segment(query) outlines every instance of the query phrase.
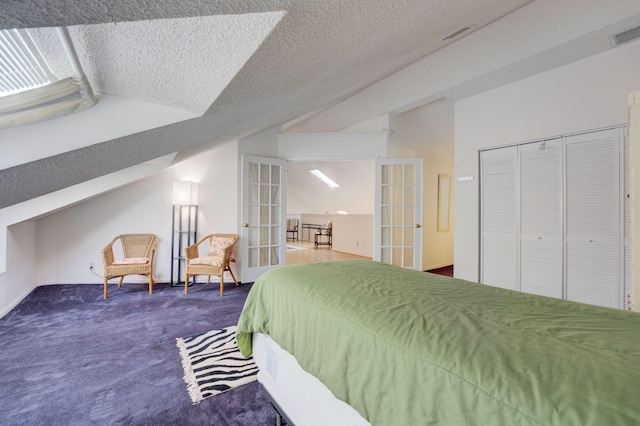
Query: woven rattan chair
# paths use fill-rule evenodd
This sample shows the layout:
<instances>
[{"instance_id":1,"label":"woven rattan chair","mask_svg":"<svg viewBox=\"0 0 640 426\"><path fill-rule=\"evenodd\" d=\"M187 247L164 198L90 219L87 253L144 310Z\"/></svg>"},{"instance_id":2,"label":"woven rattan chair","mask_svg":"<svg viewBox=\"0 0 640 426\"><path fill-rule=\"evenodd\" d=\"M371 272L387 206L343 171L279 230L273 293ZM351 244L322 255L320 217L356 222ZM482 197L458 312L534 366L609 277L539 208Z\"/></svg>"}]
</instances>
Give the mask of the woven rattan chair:
<instances>
[{"instance_id":1,"label":"woven rattan chair","mask_svg":"<svg viewBox=\"0 0 640 426\"><path fill-rule=\"evenodd\" d=\"M122 284L124 276L131 275L141 275L148 276L149 284L149 294L152 294L154 281L152 276L154 256L158 241L158 237L153 234L123 234L115 237L106 247L102 249L102 256L104 267L104 299L108 299L108 280L114 278L119 278L118 289ZM124 257L121 259L114 259L114 245L118 240L121 244L122 252Z\"/></svg>"},{"instance_id":2,"label":"woven rattan chair","mask_svg":"<svg viewBox=\"0 0 640 426\"><path fill-rule=\"evenodd\" d=\"M200 275L207 275L207 284L209 284L211 275L217 275L220 279L220 296L224 295L224 272L228 270L237 287L239 284L230 268L230 263L235 261L232 255L233 248L237 241L239 236L235 234L210 234L203 238L198 242L190 246L185 249L186 268L185 287L184 293L188 295L188 288L189 278ZM199 256L199 246L205 242L209 242L209 248L206 256Z\"/></svg>"}]
</instances>

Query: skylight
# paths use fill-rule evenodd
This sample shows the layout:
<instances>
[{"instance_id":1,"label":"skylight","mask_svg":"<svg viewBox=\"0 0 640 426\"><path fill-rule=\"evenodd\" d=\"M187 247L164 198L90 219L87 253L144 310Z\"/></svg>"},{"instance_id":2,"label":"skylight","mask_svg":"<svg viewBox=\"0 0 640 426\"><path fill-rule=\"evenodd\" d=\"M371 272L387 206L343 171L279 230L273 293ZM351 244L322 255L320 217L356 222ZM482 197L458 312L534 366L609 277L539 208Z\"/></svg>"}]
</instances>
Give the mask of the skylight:
<instances>
[{"instance_id":1,"label":"skylight","mask_svg":"<svg viewBox=\"0 0 640 426\"><path fill-rule=\"evenodd\" d=\"M43 86L55 81L56 79L43 56L26 29L11 29L7 30L0 30L0 96L7 96L27 90Z\"/></svg>"},{"instance_id":2,"label":"skylight","mask_svg":"<svg viewBox=\"0 0 640 426\"><path fill-rule=\"evenodd\" d=\"M321 171L318 169L313 169L309 171L316 176L319 179L329 186L329 187L334 188L339 187L339 185L327 176Z\"/></svg>"},{"instance_id":3,"label":"skylight","mask_svg":"<svg viewBox=\"0 0 640 426\"><path fill-rule=\"evenodd\" d=\"M58 46L63 52L71 67L68 74L63 72L61 76L55 75L27 29L0 30L0 128L12 127L36 122L58 117L89 108L97 102L88 80L83 71L67 29L63 27L54 28L58 38Z\"/></svg>"}]
</instances>

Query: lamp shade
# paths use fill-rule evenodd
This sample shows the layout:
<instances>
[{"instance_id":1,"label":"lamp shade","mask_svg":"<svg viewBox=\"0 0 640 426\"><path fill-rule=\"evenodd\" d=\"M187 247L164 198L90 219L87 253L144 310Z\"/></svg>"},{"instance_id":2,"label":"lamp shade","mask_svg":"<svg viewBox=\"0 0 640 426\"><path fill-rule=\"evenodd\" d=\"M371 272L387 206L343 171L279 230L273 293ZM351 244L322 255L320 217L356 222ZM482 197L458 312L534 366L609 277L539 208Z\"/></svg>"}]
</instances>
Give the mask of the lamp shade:
<instances>
[{"instance_id":1,"label":"lamp shade","mask_svg":"<svg viewBox=\"0 0 640 426\"><path fill-rule=\"evenodd\" d=\"M194 182L188 181L175 181L173 184L173 205L198 205L198 184Z\"/></svg>"}]
</instances>

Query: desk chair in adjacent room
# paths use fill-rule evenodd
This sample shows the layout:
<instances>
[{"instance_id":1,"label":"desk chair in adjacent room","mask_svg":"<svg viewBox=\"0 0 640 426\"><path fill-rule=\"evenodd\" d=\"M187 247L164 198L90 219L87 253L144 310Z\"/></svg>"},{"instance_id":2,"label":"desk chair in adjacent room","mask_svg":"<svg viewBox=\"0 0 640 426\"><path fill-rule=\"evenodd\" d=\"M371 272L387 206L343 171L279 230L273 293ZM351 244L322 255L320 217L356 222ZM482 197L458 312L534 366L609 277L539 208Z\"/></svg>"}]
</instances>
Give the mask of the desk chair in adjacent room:
<instances>
[{"instance_id":1,"label":"desk chair in adjacent room","mask_svg":"<svg viewBox=\"0 0 640 426\"><path fill-rule=\"evenodd\" d=\"M328 245L331 249L332 245L332 220L328 220L326 227L320 228L315 234L314 241L316 249L320 245Z\"/></svg>"},{"instance_id":2,"label":"desk chair in adjacent room","mask_svg":"<svg viewBox=\"0 0 640 426\"><path fill-rule=\"evenodd\" d=\"M287 219L286 222L286 238L289 239L289 234L291 234L291 240L293 241L297 241L298 239L298 219Z\"/></svg>"}]
</instances>

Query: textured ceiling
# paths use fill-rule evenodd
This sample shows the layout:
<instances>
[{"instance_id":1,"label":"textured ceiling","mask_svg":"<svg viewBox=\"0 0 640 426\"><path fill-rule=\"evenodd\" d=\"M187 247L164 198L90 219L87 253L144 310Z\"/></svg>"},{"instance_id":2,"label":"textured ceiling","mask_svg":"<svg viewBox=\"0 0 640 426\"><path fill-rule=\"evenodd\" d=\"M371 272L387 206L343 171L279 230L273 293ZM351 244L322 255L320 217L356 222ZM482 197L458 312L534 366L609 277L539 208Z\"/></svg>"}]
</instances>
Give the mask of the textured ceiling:
<instances>
[{"instance_id":1,"label":"textured ceiling","mask_svg":"<svg viewBox=\"0 0 640 426\"><path fill-rule=\"evenodd\" d=\"M464 26L472 27L461 41L471 39L477 31L497 20L509 22L510 13L525 5L544 10L531 15L541 19L552 16L558 1L564 5L563 16L572 14L569 0L476 0L399 0L395 1L349 0L336 1L284 0L227 1L119 0L106 2L97 0L0 0L0 28L69 26L89 79L102 92L199 113L201 117L109 140L0 170L0 208L36 197L174 152L179 152L178 159L227 141L241 138L335 104L428 55L441 52L460 41L440 41L446 36ZM501 54L500 45L511 41L496 39L495 44L456 50L456 61L462 60L469 75L473 75L474 63L488 64ZM518 34L518 28L508 28L512 35L518 35L519 43L538 43L547 50L572 37L572 22L563 22L563 38L536 40L528 34ZM601 7L603 13L620 14L608 20L622 19L638 11L638 1L615 0L616 7ZM371 101L384 111L383 98ZM597 0L584 0L594 9ZM459 86L466 82L458 79L450 84ZM448 63L435 65L444 71Z\"/></svg>"},{"instance_id":2,"label":"textured ceiling","mask_svg":"<svg viewBox=\"0 0 640 426\"><path fill-rule=\"evenodd\" d=\"M169 106L203 115L283 16L285 12L270 12L257 14L224 15L74 26L70 29L78 54L83 60L83 67L94 89L99 92Z\"/></svg>"}]
</instances>

